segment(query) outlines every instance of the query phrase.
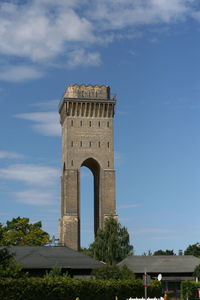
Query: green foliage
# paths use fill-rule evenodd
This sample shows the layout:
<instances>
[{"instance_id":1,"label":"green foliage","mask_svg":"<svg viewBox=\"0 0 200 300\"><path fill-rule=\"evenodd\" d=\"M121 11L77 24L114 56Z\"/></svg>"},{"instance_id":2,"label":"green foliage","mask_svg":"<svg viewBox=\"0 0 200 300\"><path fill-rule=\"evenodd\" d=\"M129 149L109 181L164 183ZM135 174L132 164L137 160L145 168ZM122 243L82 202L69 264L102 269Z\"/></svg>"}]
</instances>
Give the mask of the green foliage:
<instances>
[{"instance_id":1,"label":"green foliage","mask_svg":"<svg viewBox=\"0 0 200 300\"><path fill-rule=\"evenodd\" d=\"M143 253L142 255L145 256L152 256L153 254L151 250L147 250L149 251Z\"/></svg>"},{"instance_id":2,"label":"green foliage","mask_svg":"<svg viewBox=\"0 0 200 300\"><path fill-rule=\"evenodd\" d=\"M13 245L16 246L38 246L47 244L49 241L49 234L42 230L42 226L41 222L37 222L32 224L29 223L29 218L25 218L17 217L18 218L14 218L10 221L7 221L5 226L0 225L0 245L7 246Z\"/></svg>"},{"instance_id":3,"label":"green foliage","mask_svg":"<svg viewBox=\"0 0 200 300\"><path fill-rule=\"evenodd\" d=\"M90 248L81 248L80 251L81 253L91 257L93 257L93 254Z\"/></svg>"},{"instance_id":4,"label":"green foliage","mask_svg":"<svg viewBox=\"0 0 200 300\"><path fill-rule=\"evenodd\" d=\"M4 248L0 249L0 277L8 277L17 278L21 276L23 276L22 269L22 267L18 264L16 262L13 254L11 254L7 248Z\"/></svg>"},{"instance_id":5,"label":"green foliage","mask_svg":"<svg viewBox=\"0 0 200 300\"><path fill-rule=\"evenodd\" d=\"M198 288L200 288L200 282L190 281L185 281L181 282L181 299L185 300L189 299L193 299L196 298L196 293Z\"/></svg>"},{"instance_id":6,"label":"green foliage","mask_svg":"<svg viewBox=\"0 0 200 300\"><path fill-rule=\"evenodd\" d=\"M98 229L97 235L94 242L90 246L88 251L92 257L96 259L112 265L117 263L133 253L133 247L134 246L130 245L129 236L127 229L117 222L114 218L110 217L105 221L103 229Z\"/></svg>"},{"instance_id":7,"label":"green foliage","mask_svg":"<svg viewBox=\"0 0 200 300\"><path fill-rule=\"evenodd\" d=\"M200 279L200 265L198 265L195 269L193 275L194 276L198 278L199 281Z\"/></svg>"},{"instance_id":8,"label":"green foliage","mask_svg":"<svg viewBox=\"0 0 200 300\"><path fill-rule=\"evenodd\" d=\"M68 272L64 273L62 273L62 268L60 266L56 265L50 270L50 271L46 273L44 277L47 278L51 277L50 278L54 277L52 278L65 276L67 277L68 275L69 277Z\"/></svg>"},{"instance_id":9,"label":"green foliage","mask_svg":"<svg viewBox=\"0 0 200 300\"><path fill-rule=\"evenodd\" d=\"M50 271L46 273L44 277L57 277L62 276L62 270L60 266L55 265Z\"/></svg>"},{"instance_id":10,"label":"green foliage","mask_svg":"<svg viewBox=\"0 0 200 300\"><path fill-rule=\"evenodd\" d=\"M119 280L134 279L135 277L135 276L129 268L128 270L128 267L124 265L123 267L119 267L115 265L112 266L108 265L104 265L102 266L97 268L93 270L92 275L94 275L96 279L104 280L113 279Z\"/></svg>"},{"instance_id":11,"label":"green foliage","mask_svg":"<svg viewBox=\"0 0 200 300\"><path fill-rule=\"evenodd\" d=\"M190 245L189 245L184 252L184 255L193 255L197 257L200 257L200 244L198 243Z\"/></svg>"},{"instance_id":12,"label":"green foliage","mask_svg":"<svg viewBox=\"0 0 200 300\"><path fill-rule=\"evenodd\" d=\"M0 299L9 300L49 300L57 300L76 299L77 296L82 300L114 300L117 295L119 300L124 300L133 297L140 297L144 296L144 290L142 280L125 280L121 281L115 280L86 280L74 279L63 277L58 277L56 278L37 278L13 279L0 279ZM151 285L148 289L148 293L149 297L160 297L162 292L160 283L156 282Z\"/></svg>"},{"instance_id":13,"label":"green foliage","mask_svg":"<svg viewBox=\"0 0 200 300\"><path fill-rule=\"evenodd\" d=\"M172 256L176 254L173 252L175 251L166 249L165 251L160 249L160 250L155 251L153 254L154 256L161 255L172 255Z\"/></svg>"}]
</instances>

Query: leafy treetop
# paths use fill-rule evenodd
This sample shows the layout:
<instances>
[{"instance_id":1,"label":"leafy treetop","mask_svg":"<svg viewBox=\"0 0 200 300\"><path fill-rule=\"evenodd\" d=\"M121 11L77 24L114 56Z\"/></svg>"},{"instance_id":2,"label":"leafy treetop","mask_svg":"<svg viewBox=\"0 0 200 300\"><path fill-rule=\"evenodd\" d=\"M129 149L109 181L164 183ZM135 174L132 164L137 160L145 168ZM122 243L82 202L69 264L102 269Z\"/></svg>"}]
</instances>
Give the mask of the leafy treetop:
<instances>
[{"instance_id":1,"label":"leafy treetop","mask_svg":"<svg viewBox=\"0 0 200 300\"><path fill-rule=\"evenodd\" d=\"M18 218L14 218L10 221L7 221L5 226L4 227L1 223L0 226L0 245L7 246L13 245L16 246L39 246L47 244L49 241L49 234L46 232L42 230L42 226L41 222L32 223L34 224L29 223L29 218L25 218L17 217Z\"/></svg>"},{"instance_id":2,"label":"leafy treetop","mask_svg":"<svg viewBox=\"0 0 200 300\"><path fill-rule=\"evenodd\" d=\"M198 243L190 245L189 245L184 252L184 255L193 255L197 257L200 257L200 244Z\"/></svg>"},{"instance_id":3,"label":"leafy treetop","mask_svg":"<svg viewBox=\"0 0 200 300\"><path fill-rule=\"evenodd\" d=\"M175 254L173 250L170 250L166 249L165 251L160 249L160 250L155 251L153 254L154 256L163 255L173 255L171 256L175 255Z\"/></svg>"},{"instance_id":4,"label":"leafy treetop","mask_svg":"<svg viewBox=\"0 0 200 300\"><path fill-rule=\"evenodd\" d=\"M134 246L130 245L129 236L127 229L117 222L117 220L112 217L107 219L106 218L103 229L98 229L97 235L94 242L90 244L87 254L98 260L102 261L111 265L118 263L129 255L132 255L133 251L133 247Z\"/></svg>"}]
</instances>

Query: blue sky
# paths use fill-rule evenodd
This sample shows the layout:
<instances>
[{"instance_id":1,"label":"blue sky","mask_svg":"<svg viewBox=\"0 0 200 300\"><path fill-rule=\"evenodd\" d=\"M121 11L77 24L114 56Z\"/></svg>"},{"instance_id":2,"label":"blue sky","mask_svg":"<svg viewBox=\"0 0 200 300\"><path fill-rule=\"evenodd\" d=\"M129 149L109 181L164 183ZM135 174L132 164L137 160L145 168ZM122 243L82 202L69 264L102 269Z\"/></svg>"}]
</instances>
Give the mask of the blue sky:
<instances>
[{"instance_id":1,"label":"blue sky","mask_svg":"<svg viewBox=\"0 0 200 300\"><path fill-rule=\"evenodd\" d=\"M1 203L0 222L4 223L11 218L19 216L29 217L32 222L41 220L44 229L52 235L59 236L57 231L60 208L61 133L57 107L62 94L69 84L89 84L110 85L112 93L117 95L117 102L115 120L115 155L117 212L121 223L128 228L136 254L142 254L144 251L162 249L184 250L188 245L200 241L200 53L200 4L198 0L92 0L58 0L6 1L0 0L0 105L1 109L0 128L0 197ZM92 190L92 177L89 170L83 167L81 184L82 236L82 246L87 246L93 239L92 226L92 211L93 207Z\"/></svg>"}]
</instances>

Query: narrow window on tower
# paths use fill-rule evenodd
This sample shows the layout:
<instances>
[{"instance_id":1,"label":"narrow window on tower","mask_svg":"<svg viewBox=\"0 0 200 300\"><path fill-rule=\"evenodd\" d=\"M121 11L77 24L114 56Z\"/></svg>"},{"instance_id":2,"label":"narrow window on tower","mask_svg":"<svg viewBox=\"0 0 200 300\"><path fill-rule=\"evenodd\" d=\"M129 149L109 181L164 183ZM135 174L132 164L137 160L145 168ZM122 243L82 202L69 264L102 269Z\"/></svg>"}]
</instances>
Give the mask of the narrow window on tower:
<instances>
[{"instance_id":1,"label":"narrow window on tower","mask_svg":"<svg viewBox=\"0 0 200 300\"><path fill-rule=\"evenodd\" d=\"M108 149L110 147L110 143L108 141L107 145Z\"/></svg>"},{"instance_id":2,"label":"narrow window on tower","mask_svg":"<svg viewBox=\"0 0 200 300\"><path fill-rule=\"evenodd\" d=\"M107 127L109 127L109 122L107 122Z\"/></svg>"},{"instance_id":3,"label":"narrow window on tower","mask_svg":"<svg viewBox=\"0 0 200 300\"><path fill-rule=\"evenodd\" d=\"M92 142L90 140L89 145L90 148L92 146Z\"/></svg>"},{"instance_id":4,"label":"narrow window on tower","mask_svg":"<svg viewBox=\"0 0 200 300\"><path fill-rule=\"evenodd\" d=\"M80 147L82 147L82 141L80 141Z\"/></svg>"},{"instance_id":5,"label":"narrow window on tower","mask_svg":"<svg viewBox=\"0 0 200 300\"><path fill-rule=\"evenodd\" d=\"M82 127L82 119L80 122L80 126Z\"/></svg>"},{"instance_id":6,"label":"narrow window on tower","mask_svg":"<svg viewBox=\"0 0 200 300\"><path fill-rule=\"evenodd\" d=\"M71 160L71 166L75 165L73 164L73 160Z\"/></svg>"},{"instance_id":7,"label":"narrow window on tower","mask_svg":"<svg viewBox=\"0 0 200 300\"><path fill-rule=\"evenodd\" d=\"M100 142L100 140L98 143L99 149L101 145Z\"/></svg>"},{"instance_id":8,"label":"narrow window on tower","mask_svg":"<svg viewBox=\"0 0 200 300\"><path fill-rule=\"evenodd\" d=\"M71 147L73 147L73 141L71 141Z\"/></svg>"},{"instance_id":9,"label":"narrow window on tower","mask_svg":"<svg viewBox=\"0 0 200 300\"><path fill-rule=\"evenodd\" d=\"M110 167L110 162L108 160L108 167Z\"/></svg>"},{"instance_id":10,"label":"narrow window on tower","mask_svg":"<svg viewBox=\"0 0 200 300\"><path fill-rule=\"evenodd\" d=\"M91 121L89 121L89 127L91 127L92 123L91 125Z\"/></svg>"},{"instance_id":11,"label":"narrow window on tower","mask_svg":"<svg viewBox=\"0 0 200 300\"><path fill-rule=\"evenodd\" d=\"M71 120L71 125L73 128L73 120Z\"/></svg>"},{"instance_id":12,"label":"narrow window on tower","mask_svg":"<svg viewBox=\"0 0 200 300\"><path fill-rule=\"evenodd\" d=\"M98 125L100 128L100 122L99 120Z\"/></svg>"}]
</instances>

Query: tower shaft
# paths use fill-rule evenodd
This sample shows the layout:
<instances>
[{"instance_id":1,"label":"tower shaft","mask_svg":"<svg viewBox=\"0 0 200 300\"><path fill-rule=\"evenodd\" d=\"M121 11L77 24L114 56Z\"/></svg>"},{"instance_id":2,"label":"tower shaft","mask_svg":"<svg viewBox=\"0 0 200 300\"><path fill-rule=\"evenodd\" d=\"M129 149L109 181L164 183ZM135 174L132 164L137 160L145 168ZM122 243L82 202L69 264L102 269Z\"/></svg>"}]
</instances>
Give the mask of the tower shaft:
<instances>
[{"instance_id":1,"label":"tower shaft","mask_svg":"<svg viewBox=\"0 0 200 300\"><path fill-rule=\"evenodd\" d=\"M110 89L108 86L74 85L70 85L66 90L59 106L60 120L62 128L62 165L61 188L61 209L60 232L60 239L61 243L78 251L80 247L80 170L81 166L85 166L89 168L93 174L94 178L94 232L96 236L98 228L102 228L106 217L116 214L115 199L115 182L114 159L113 130L113 123L115 103L115 99L110 97Z\"/></svg>"}]
</instances>

